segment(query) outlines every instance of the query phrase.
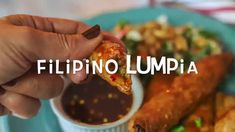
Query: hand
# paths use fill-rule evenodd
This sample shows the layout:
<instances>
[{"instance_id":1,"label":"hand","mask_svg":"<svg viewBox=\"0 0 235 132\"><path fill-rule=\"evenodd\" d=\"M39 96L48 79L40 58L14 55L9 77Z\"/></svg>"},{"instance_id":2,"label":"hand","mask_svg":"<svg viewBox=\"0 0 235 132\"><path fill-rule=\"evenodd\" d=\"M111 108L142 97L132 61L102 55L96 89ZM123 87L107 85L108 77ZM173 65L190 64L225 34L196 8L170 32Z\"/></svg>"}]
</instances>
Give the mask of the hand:
<instances>
[{"instance_id":1,"label":"hand","mask_svg":"<svg viewBox=\"0 0 235 132\"><path fill-rule=\"evenodd\" d=\"M38 75L33 69L33 63L40 59L58 59L63 62L67 59L82 59L88 57L91 53L102 40L103 36L99 29L90 33L90 36L84 36L80 33L87 31L90 27L84 23L61 19L51 18L47 18L25 15L14 15L12 16L8 16L0 19L0 61L1 59L0 68L0 115L9 114L23 118L30 118L36 114L40 107L40 103L39 99L48 99L57 96L63 90L63 79L58 75L50 75L46 73ZM77 83L86 78L84 72L80 72L75 75L71 76L72 80Z\"/></svg>"}]
</instances>

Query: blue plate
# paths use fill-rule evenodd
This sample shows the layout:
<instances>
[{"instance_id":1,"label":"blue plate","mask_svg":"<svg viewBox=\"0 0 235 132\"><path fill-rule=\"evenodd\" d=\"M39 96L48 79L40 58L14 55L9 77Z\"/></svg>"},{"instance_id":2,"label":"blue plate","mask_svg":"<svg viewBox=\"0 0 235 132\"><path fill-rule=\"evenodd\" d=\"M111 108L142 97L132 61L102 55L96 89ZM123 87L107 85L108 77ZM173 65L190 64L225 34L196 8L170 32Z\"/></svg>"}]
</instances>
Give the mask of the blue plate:
<instances>
[{"instance_id":1,"label":"blue plate","mask_svg":"<svg viewBox=\"0 0 235 132\"><path fill-rule=\"evenodd\" d=\"M195 13L184 11L177 9L168 8L162 7L157 8L145 8L129 10L124 12L111 13L105 14L91 18L92 19L85 20L85 22L92 25L99 24L105 30L109 30L121 19L125 19L133 23L142 23L146 21L152 20L163 14L168 16L170 23L174 25L179 25L188 23L192 23L197 26L201 27L214 32L218 34L220 38L224 43L225 49L230 51L235 54L235 30L233 27L229 26L211 18L206 17ZM5 132L60 132L61 129L55 116L52 111L48 102L43 100L41 110L37 116L29 120L23 120L10 116L0 117L0 121ZM229 94L235 95L235 66L233 66L233 71L228 75L226 80L220 87L221 90Z\"/></svg>"}]
</instances>

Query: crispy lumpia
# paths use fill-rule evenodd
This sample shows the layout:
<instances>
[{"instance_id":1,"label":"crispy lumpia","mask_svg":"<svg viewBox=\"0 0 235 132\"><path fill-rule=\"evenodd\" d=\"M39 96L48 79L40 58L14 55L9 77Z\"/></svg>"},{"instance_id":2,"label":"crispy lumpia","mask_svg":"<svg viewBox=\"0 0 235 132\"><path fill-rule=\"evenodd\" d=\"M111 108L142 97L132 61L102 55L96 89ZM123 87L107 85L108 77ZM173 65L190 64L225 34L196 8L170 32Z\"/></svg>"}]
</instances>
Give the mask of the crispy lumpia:
<instances>
[{"instance_id":1,"label":"crispy lumpia","mask_svg":"<svg viewBox=\"0 0 235 132\"><path fill-rule=\"evenodd\" d=\"M177 127L182 125L185 131L186 132L213 132L215 115L215 111L214 92L210 97L205 100L203 100L197 108L185 118L182 121ZM152 97L156 96L162 92L166 92L172 83L174 79L176 76L176 74L171 74L167 75L161 74L156 74L151 80L147 88L145 96L145 101L143 102L146 102L152 98ZM196 124L197 121L200 124ZM201 126L196 126L199 125Z\"/></svg>"},{"instance_id":2,"label":"crispy lumpia","mask_svg":"<svg viewBox=\"0 0 235 132\"><path fill-rule=\"evenodd\" d=\"M214 92L216 88L221 81L225 75L229 68L232 63L233 57L231 53L222 53L222 54L210 56L203 59L199 60L196 64L198 70L198 74L184 74L175 78L172 84L168 90L155 96L142 106L142 107L135 115L131 120L129 125L130 131L151 132L164 132L168 130L173 126L177 124L181 118L193 111L193 110L198 104L201 101Z\"/></svg>"},{"instance_id":3,"label":"crispy lumpia","mask_svg":"<svg viewBox=\"0 0 235 132\"><path fill-rule=\"evenodd\" d=\"M126 94L131 94L131 90L132 82L130 74L127 74L126 69L126 56L127 52L124 46L125 45L123 45L109 41L102 41L102 44L99 45L91 55L90 58L91 61L94 61L100 64L100 61L103 61L103 64L107 63L108 60L113 59L117 61L119 67L118 68L118 72L114 74L110 74L106 71L106 67L105 65L102 65L103 72L101 73L97 71L97 73L101 78L105 80L111 85L116 87L117 89ZM111 69L115 69L115 65L109 65L110 70Z\"/></svg>"},{"instance_id":4,"label":"crispy lumpia","mask_svg":"<svg viewBox=\"0 0 235 132\"><path fill-rule=\"evenodd\" d=\"M214 132L234 132L235 130L235 125L234 127L235 121L235 97L227 95L224 94L219 92L216 97L216 121L215 125Z\"/></svg>"},{"instance_id":5,"label":"crispy lumpia","mask_svg":"<svg viewBox=\"0 0 235 132\"><path fill-rule=\"evenodd\" d=\"M214 94L208 98L199 105L193 112L182 121L182 124L184 127L185 132L213 132L214 130L215 111L215 105L214 98L215 100Z\"/></svg>"},{"instance_id":6,"label":"crispy lumpia","mask_svg":"<svg viewBox=\"0 0 235 132\"><path fill-rule=\"evenodd\" d=\"M152 98L153 97L163 92L166 92L172 83L174 79L177 75L176 73L171 73L173 74L156 74L151 80L148 85L146 90L144 102L146 102Z\"/></svg>"}]
</instances>

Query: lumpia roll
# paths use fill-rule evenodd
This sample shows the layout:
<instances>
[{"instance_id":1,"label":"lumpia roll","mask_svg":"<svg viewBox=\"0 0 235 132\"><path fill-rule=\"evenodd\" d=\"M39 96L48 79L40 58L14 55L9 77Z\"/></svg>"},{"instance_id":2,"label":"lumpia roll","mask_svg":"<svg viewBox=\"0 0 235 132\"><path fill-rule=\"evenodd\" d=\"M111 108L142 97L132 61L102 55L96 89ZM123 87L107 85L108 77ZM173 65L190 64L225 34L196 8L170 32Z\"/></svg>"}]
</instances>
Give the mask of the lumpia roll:
<instances>
[{"instance_id":1,"label":"lumpia roll","mask_svg":"<svg viewBox=\"0 0 235 132\"><path fill-rule=\"evenodd\" d=\"M145 103L139 111L135 115L131 120L129 125L130 131L151 132L164 132L169 130L173 126L177 124L181 118L193 111L196 106L204 99L214 92L219 83L220 83L226 74L229 68L232 63L233 57L231 53L221 53L223 54L214 55L206 57L200 60L196 63L198 74L184 74L175 78L172 84L168 90L155 96Z\"/></svg>"},{"instance_id":2,"label":"lumpia roll","mask_svg":"<svg viewBox=\"0 0 235 132\"><path fill-rule=\"evenodd\" d=\"M212 132L214 131L215 115L215 98L214 94L210 96L204 101L189 115L183 120L182 124L184 128L185 132Z\"/></svg>"}]
</instances>

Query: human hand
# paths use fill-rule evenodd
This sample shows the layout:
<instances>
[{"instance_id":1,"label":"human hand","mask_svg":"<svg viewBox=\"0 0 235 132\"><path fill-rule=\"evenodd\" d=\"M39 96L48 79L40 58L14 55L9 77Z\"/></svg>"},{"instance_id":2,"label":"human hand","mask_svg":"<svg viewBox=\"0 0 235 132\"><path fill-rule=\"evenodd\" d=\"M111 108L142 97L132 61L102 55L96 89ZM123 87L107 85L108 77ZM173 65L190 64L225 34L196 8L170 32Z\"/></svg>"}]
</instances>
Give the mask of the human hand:
<instances>
[{"instance_id":1,"label":"human hand","mask_svg":"<svg viewBox=\"0 0 235 132\"><path fill-rule=\"evenodd\" d=\"M12 15L0 19L0 61L1 59L0 68L0 115L9 114L23 118L30 118L36 114L40 107L40 99L48 99L57 96L63 90L63 79L58 75L54 75L46 73L38 75L34 69L33 63L40 59L58 59L63 62L67 59L82 59L88 57L100 42L103 40L103 36L98 26L96 30L88 32L86 36L82 35L82 33L91 27L81 22L77 22L69 20L52 18L47 18L25 15ZM70 77L72 80L77 83L86 78L85 72L80 72Z\"/></svg>"}]
</instances>

